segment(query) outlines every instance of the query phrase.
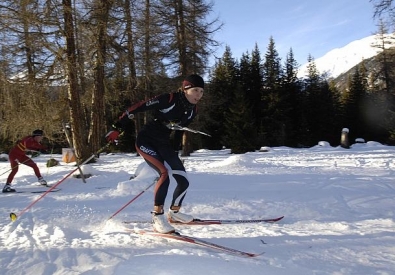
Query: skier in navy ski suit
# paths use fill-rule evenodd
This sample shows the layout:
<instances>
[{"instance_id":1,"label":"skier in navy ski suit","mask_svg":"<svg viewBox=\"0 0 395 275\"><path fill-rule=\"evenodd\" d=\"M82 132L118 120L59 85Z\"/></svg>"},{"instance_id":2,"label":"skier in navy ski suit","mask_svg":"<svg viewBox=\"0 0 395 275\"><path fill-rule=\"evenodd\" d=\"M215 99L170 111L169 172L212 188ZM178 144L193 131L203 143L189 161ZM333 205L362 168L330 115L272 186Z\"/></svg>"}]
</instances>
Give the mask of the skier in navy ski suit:
<instances>
[{"instance_id":1,"label":"skier in navy ski suit","mask_svg":"<svg viewBox=\"0 0 395 275\"><path fill-rule=\"evenodd\" d=\"M147 163L157 171L160 177L155 186L154 195L153 227L156 232L167 233L174 232L174 228L169 224L168 220L186 223L193 220L192 216L179 212L189 184L185 168L178 155L178 152L171 143L170 137L172 124L183 127L188 126L197 115L197 103L202 98L204 90L204 80L198 75L190 75L183 81L181 90L177 92L162 94L149 100L137 103L128 108L114 125L115 130L111 131L106 135L107 141L112 142L117 140L121 130L127 121L133 118L134 114L150 110L154 110L153 120L147 123L138 134L136 141L136 148L138 153L144 158ZM169 174L168 170L165 166L165 161L171 169L172 174L177 183L173 196L167 218L165 217L163 208L167 194L170 182ZM181 144L183 131L176 131L174 135L174 143L177 147L177 149L181 148Z\"/></svg>"}]
</instances>

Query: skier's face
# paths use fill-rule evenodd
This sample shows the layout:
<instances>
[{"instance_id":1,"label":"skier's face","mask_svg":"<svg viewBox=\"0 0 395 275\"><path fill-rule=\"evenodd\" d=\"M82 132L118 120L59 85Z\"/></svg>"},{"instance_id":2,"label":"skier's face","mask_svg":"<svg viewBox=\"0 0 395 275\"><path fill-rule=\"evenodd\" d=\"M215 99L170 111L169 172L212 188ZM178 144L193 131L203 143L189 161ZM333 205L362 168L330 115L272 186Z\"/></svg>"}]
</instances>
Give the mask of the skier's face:
<instances>
[{"instance_id":1,"label":"skier's face","mask_svg":"<svg viewBox=\"0 0 395 275\"><path fill-rule=\"evenodd\" d=\"M43 138L43 136L34 136L34 138L37 142L41 142Z\"/></svg>"},{"instance_id":2,"label":"skier's face","mask_svg":"<svg viewBox=\"0 0 395 275\"><path fill-rule=\"evenodd\" d=\"M192 87L194 88L190 88L184 91L187 99L191 104L197 104L202 97L204 92L204 89L200 87Z\"/></svg>"}]
</instances>

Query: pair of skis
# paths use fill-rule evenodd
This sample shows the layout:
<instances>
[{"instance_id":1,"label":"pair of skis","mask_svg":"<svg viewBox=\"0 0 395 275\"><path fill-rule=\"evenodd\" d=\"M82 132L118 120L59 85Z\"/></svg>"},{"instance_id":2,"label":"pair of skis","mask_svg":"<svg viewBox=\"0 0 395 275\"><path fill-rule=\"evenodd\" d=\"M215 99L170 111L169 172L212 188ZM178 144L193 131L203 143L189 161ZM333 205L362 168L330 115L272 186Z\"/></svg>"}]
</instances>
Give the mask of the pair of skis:
<instances>
[{"instance_id":1,"label":"pair of skis","mask_svg":"<svg viewBox=\"0 0 395 275\"><path fill-rule=\"evenodd\" d=\"M191 236L184 235L178 232L168 233L160 233L152 231L145 230L141 230L136 232L137 233L154 237L158 237L173 240L179 241L195 245L209 248L225 253L237 256L244 257L252 258L257 257L265 253L252 253L243 251L229 247L221 245L198 238ZM255 223L274 223L279 221L285 217L283 216L276 218L265 219L245 220L217 220L199 219L195 219L189 223L174 223L172 224L187 225L209 225L232 224ZM124 223L128 224L139 223L151 223L147 221L125 221Z\"/></svg>"},{"instance_id":2,"label":"pair of skis","mask_svg":"<svg viewBox=\"0 0 395 275\"><path fill-rule=\"evenodd\" d=\"M50 190L46 189L42 189L38 190L34 187L35 188L22 188L22 190L19 189L13 192L6 192L1 194L9 194L24 193L28 193L37 194L44 193L48 191L49 192L57 192L61 190L60 188L54 188ZM44 187L51 188L51 186L49 185L40 185L37 187Z\"/></svg>"},{"instance_id":3,"label":"pair of skis","mask_svg":"<svg viewBox=\"0 0 395 275\"><path fill-rule=\"evenodd\" d=\"M57 192L61 190L60 188L55 188L51 190L18 190L14 192L11 193L27 193L38 194L48 192Z\"/></svg>"},{"instance_id":4,"label":"pair of skis","mask_svg":"<svg viewBox=\"0 0 395 275\"><path fill-rule=\"evenodd\" d=\"M181 225L215 225L232 224L236 224L257 223L274 223L279 221L285 217L281 216L276 218L262 219L252 219L254 220L244 219L240 220L236 219L195 219L188 223L175 222L171 222L172 224ZM128 224L139 224L152 223L151 221L133 220L129 221L123 221L123 223Z\"/></svg>"},{"instance_id":5,"label":"pair of skis","mask_svg":"<svg viewBox=\"0 0 395 275\"><path fill-rule=\"evenodd\" d=\"M252 253L239 250L224 246L211 242L198 238L181 234L177 232L171 233L160 233L152 231L137 231L137 233L144 235L148 235L153 237L157 237L174 240L183 242L199 246L210 248L218 251L237 256L243 257L247 257L251 258L260 256L265 252L259 253Z\"/></svg>"}]
</instances>

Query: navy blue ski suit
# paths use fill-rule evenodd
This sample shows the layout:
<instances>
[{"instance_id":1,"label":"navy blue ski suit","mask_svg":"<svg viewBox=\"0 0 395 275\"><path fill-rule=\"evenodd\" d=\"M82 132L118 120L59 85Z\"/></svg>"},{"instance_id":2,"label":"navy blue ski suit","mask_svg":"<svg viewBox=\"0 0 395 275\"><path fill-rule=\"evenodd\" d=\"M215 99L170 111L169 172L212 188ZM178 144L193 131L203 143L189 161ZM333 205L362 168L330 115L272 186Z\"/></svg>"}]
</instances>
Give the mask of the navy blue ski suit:
<instances>
[{"instance_id":1,"label":"navy blue ski suit","mask_svg":"<svg viewBox=\"0 0 395 275\"><path fill-rule=\"evenodd\" d=\"M172 174L178 185L174 190L172 202L170 207L180 207L185 196L189 183L184 166L178 155L178 153L171 142L170 137L172 131L167 125L170 123L175 123L183 127L188 126L197 115L197 106L188 102L183 91L169 93L160 95L146 101L140 102L131 106L122 115L119 120L115 125L117 129L129 120L128 115L150 110L154 110L153 119L146 124L138 134L135 145L138 153L144 158L147 163L157 171L160 177L155 186L154 195L154 206L163 206L166 198L170 182L169 176L169 172L165 165L165 161L171 169ZM176 131L174 134L174 143L178 149L181 146L183 131Z\"/></svg>"}]
</instances>

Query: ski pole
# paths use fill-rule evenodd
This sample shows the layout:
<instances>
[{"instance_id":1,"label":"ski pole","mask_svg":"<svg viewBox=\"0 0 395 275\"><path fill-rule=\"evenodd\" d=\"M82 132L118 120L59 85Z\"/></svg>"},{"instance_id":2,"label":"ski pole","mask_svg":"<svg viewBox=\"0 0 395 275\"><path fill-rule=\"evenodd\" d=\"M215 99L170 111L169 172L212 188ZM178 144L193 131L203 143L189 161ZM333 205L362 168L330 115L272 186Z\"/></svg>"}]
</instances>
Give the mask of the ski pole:
<instances>
[{"instance_id":1,"label":"ski pole","mask_svg":"<svg viewBox=\"0 0 395 275\"><path fill-rule=\"evenodd\" d=\"M157 182L157 180L156 178L153 182L132 199L123 206L110 217L106 220L108 221L114 217L129 205L139 197L152 186Z\"/></svg>"},{"instance_id":2,"label":"ski pole","mask_svg":"<svg viewBox=\"0 0 395 275\"><path fill-rule=\"evenodd\" d=\"M31 159L26 159L26 160L20 163L19 163L13 167L0 174L0 176L1 176L7 173L8 172L9 172L20 165L25 163Z\"/></svg>"},{"instance_id":3,"label":"ski pole","mask_svg":"<svg viewBox=\"0 0 395 275\"><path fill-rule=\"evenodd\" d=\"M52 186L37 199L31 203L24 209L20 212L18 216L14 213L10 213L10 217L12 221L14 221L28 210L45 196L55 188L59 185L66 179L76 171L78 170L78 167L74 169L73 170L54 185ZM82 165L86 164L98 154L99 154L107 148L111 143L112 142L108 142L106 145L101 148L94 154L93 154L80 165ZM120 135L124 133L122 131L122 133Z\"/></svg>"},{"instance_id":4,"label":"ski pole","mask_svg":"<svg viewBox=\"0 0 395 275\"><path fill-rule=\"evenodd\" d=\"M184 127L174 123L170 123L166 126L170 129L173 130L177 130L186 131L199 134L204 135L211 137L211 135L207 133L200 131L196 130L186 127Z\"/></svg>"},{"instance_id":5,"label":"ski pole","mask_svg":"<svg viewBox=\"0 0 395 275\"><path fill-rule=\"evenodd\" d=\"M14 221L18 218L17 217L22 215L23 214L29 209L46 195L59 185L78 169L78 167L77 167L59 181L54 185L52 186L37 199L30 204L24 209L20 212L18 216L15 213L10 213L10 217L12 221ZM94 154L86 160L83 164L85 164L91 160L95 155Z\"/></svg>"}]
</instances>

